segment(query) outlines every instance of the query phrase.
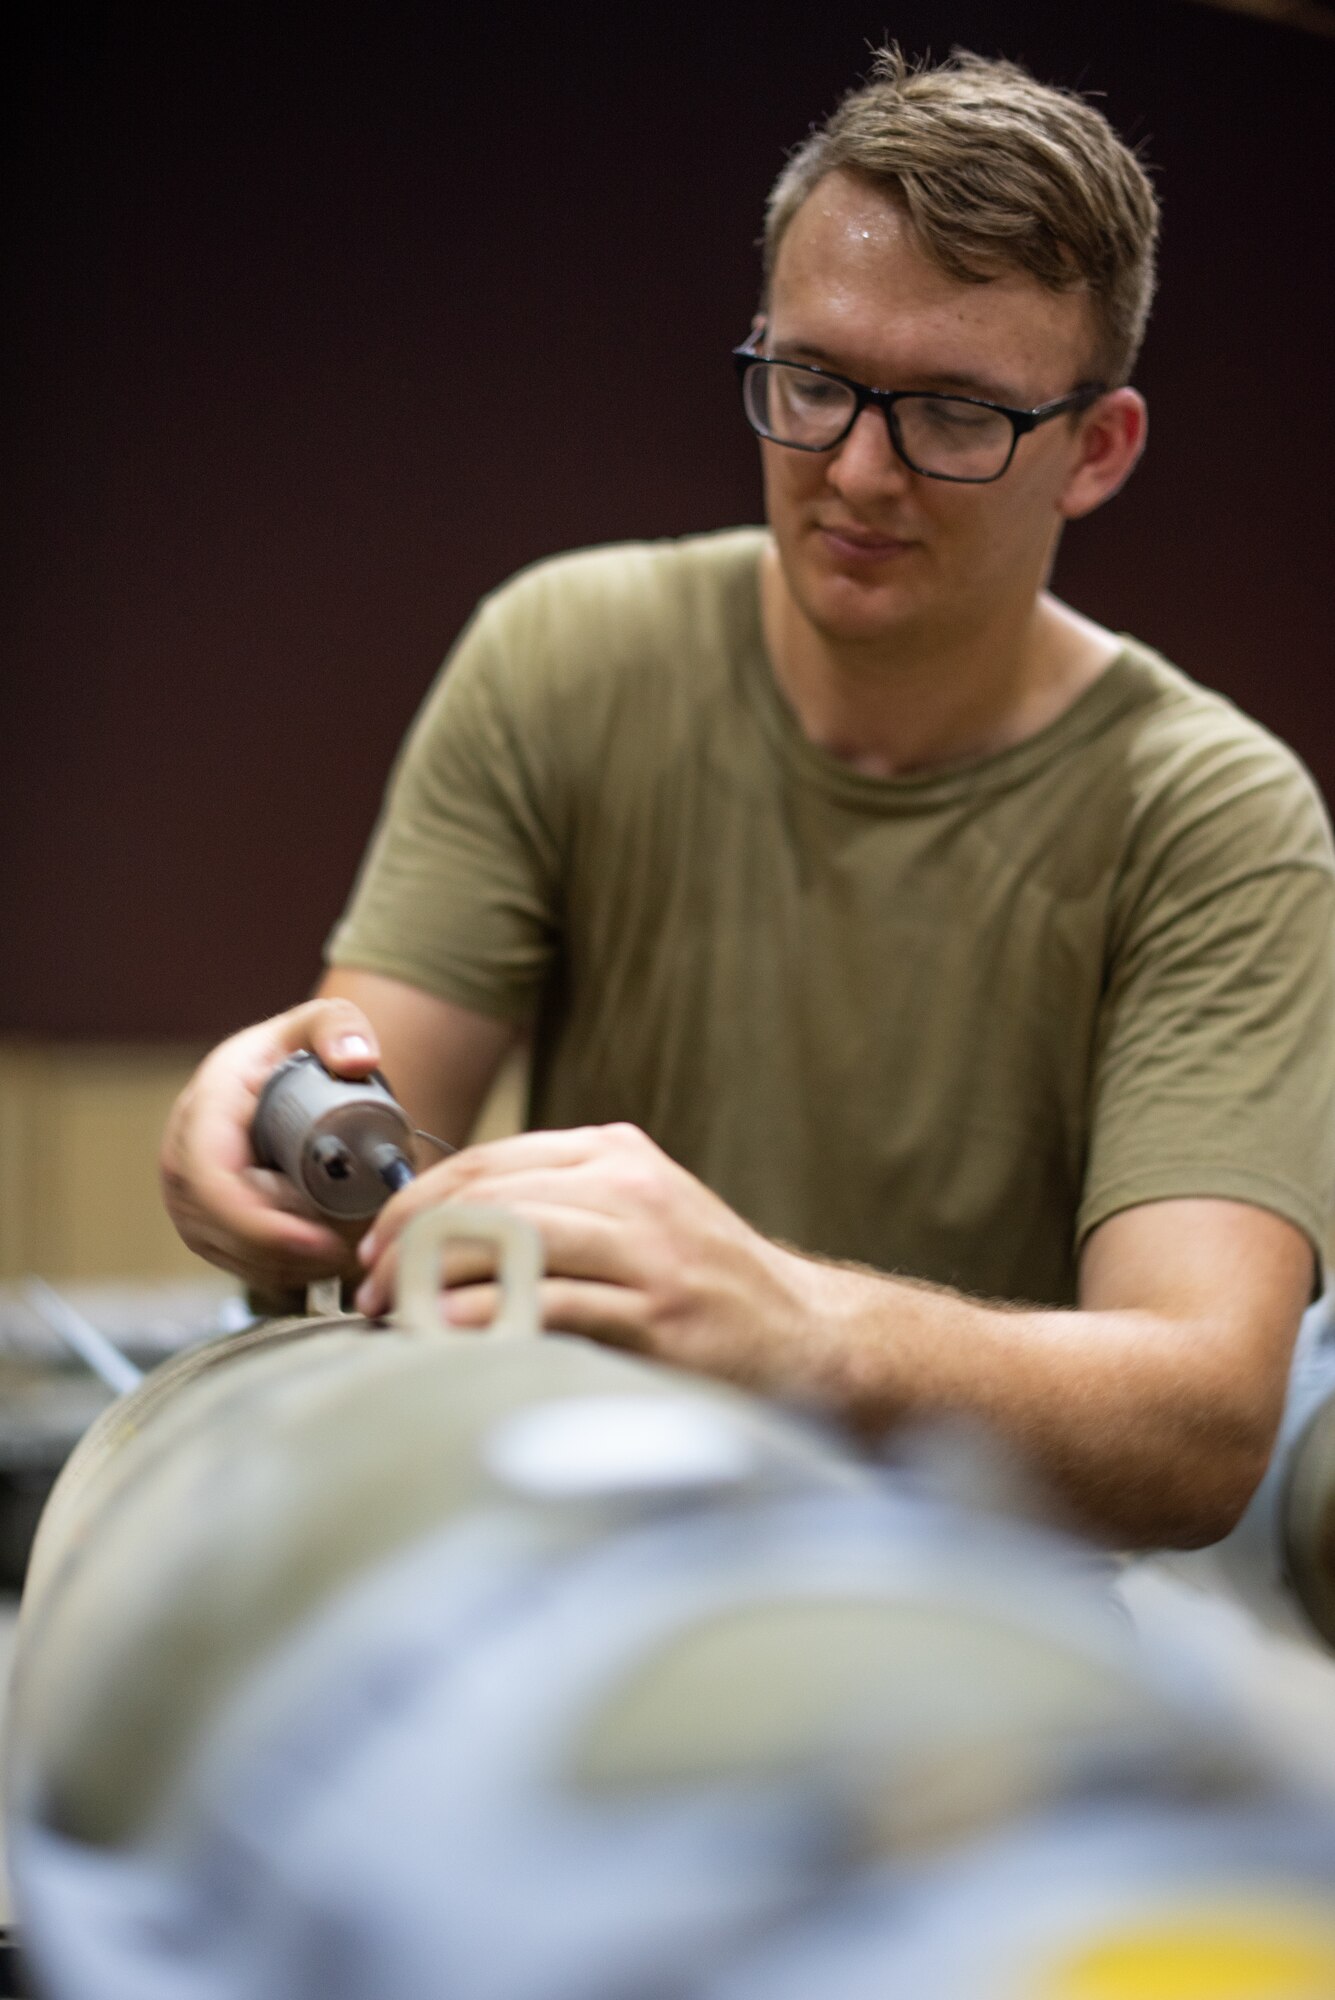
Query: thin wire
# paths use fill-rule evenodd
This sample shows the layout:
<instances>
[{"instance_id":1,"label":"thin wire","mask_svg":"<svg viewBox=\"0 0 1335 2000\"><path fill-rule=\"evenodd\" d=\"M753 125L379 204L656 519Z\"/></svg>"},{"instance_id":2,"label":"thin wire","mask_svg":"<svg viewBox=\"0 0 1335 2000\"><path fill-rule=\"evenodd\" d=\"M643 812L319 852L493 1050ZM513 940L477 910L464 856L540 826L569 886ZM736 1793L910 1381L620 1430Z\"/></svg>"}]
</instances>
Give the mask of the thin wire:
<instances>
[{"instance_id":1,"label":"thin wire","mask_svg":"<svg viewBox=\"0 0 1335 2000\"><path fill-rule=\"evenodd\" d=\"M428 1132L419 1128L414 1128L414 1136L424 1140L438 1148L444 1156L457 1153L460 1149Z\"/></svg>"}]
</instances>

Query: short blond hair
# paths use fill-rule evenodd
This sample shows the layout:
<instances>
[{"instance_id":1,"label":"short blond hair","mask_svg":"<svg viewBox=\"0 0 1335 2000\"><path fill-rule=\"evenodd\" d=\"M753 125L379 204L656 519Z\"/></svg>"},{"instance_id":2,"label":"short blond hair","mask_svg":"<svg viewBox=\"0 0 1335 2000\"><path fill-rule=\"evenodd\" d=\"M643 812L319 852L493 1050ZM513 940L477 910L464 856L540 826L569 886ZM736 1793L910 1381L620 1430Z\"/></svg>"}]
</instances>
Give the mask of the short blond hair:
<instances>
[{"instance_id":1,"label":"short blond hair","mask_svg":"<svg viewBox=\"0 0 1335 2000\"><path fill-rule=\"evenodd\" d=\"M924 252L947 273L963 281L982 282L1007 269L1019 269L1052 291L1087 290L1096 332L1095 378L1111 388L1128 380L1143 338L1154 290L1159 208L1145 168L1100 112L1076 93L1039 83L1017 64L956 50L943 65L911 67L896 45L878 52L869 82L847 94L830 118L791 155L768 196L763 243L767 292L784 232L802 203L827 174L841 170L863 176L904 207Z\"/></svg>"}]
</instances>

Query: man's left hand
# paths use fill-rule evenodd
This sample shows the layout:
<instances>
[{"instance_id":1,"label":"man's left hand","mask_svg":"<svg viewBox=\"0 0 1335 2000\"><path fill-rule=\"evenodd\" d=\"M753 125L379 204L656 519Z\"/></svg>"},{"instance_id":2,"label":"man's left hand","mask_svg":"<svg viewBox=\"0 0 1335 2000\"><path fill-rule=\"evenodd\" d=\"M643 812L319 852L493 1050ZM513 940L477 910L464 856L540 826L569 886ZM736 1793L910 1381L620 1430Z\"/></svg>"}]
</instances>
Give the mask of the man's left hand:
<instances>
[{"instance_id":1,"label":"man's left hand","mask_svg":"<svg viewBox=\"0 0 1335 2000\"><path fill-rule=\"evenodd\" d=\"M369 1271L356 1302L369 1317L387 1312L394 1293L398 1238L413 1216L444 1201L500 1206L530 1222L542 1240L545 1270L539 1302L543 1329L578 1333L750 1387L800 1389L818 1356L808 1298L816 1265L766 1239L634 1126L619 1124L526 1134L470 1148L432 1167L384 1207L359 1252ZM454 1253L443 1308L447 1324L482 1329L497 1310L496 1288Z\"/></svg>"}]
</instances>

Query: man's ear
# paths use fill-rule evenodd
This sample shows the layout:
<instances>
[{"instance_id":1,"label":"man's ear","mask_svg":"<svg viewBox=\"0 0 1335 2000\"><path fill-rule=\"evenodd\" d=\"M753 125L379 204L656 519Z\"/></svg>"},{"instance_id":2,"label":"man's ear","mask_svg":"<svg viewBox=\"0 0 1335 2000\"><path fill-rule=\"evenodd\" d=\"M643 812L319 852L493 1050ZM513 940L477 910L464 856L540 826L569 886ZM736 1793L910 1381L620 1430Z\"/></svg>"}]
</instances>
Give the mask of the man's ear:
<instances>
[{"instance_id":1,"label":"man's ear","mask_svg":"<svg viewBox=\"0 0 1335 2000\"><path fill-rule=\"evenodd\" d=\"M1146 444L1148 416L1144 398L1135 390L1126 386L1102 396L1080 419L1078 456L1057 504L1062 517L1075 520L1091 512L1118 491L1134 469Z\"/></svg>"}]
</instances>

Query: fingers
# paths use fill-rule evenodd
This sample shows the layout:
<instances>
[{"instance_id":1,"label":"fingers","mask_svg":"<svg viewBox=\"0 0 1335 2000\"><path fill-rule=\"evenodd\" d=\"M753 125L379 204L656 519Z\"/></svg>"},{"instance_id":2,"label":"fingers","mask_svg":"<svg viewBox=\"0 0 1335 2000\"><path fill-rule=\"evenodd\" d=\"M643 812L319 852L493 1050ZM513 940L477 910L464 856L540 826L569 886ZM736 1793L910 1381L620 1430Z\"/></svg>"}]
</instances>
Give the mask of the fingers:
<instances>
[{"instance_id":1,"label":"fingers","mask_svg":"<svg viewBox=\"0 0 1335 2000\"><path fill-rule=\"evenodd\" d=\"M627 1144L656 1151L644 1136L631 1127L587 1127L565 1130L532 1132L471 1147L435 1164L394 1197L380 1211L359 1248L364 1263L371 1267L417 1212L453 1198L511 1207L535 1200L549 1200L616 1213L624 1212L624 1199L601 1169Z\"/></svg>"},{"instance_id":2,"label":"fingers","mask_svg":"<svg viewBox=\"0 0 1335 2000\"><path fill-rule=\"evenodd\" d=\"M644 1295L626 1288L591 1281L557 1278L544 1280L539 1289L539 1325L543 1332L575 1334L636 1351L649 1348L649 1303ZM500 1288L494 1284L475 1284L445 1293L441 1301L442 1323L460 1331L485 1332L500 1311Z\"/></svg>"},{"instance_id":3,"label":"fingers","mask_svg":"<svg viewBox=\"0 0 1335 2000\"><path fill-rule=\"evenodd\" d=\"M636 1230L611 1215L553 1200L530 1200L507 1203L508 1209L536 1228L542 1241L544 1269L552 1275L596 1281L607 1285L633 1287L640 1281L642 1266ZM371 1318L388 1312L396 1295L399 1242L396 1237L381 1250L357 1294L357 1308ZM450 1243L442 1257L442 1276L448 1285L472 1285L494 1274L497 1256L491 1244Z\"/></svg>"},{"instance_id":4,"label":"fingers","mask_svg":"<svg viewBox=\"0 0 1335 2000\"><path fill-rule=\"evenodd\" d=\"M648 1139L634 1128L613 1126L535 1132L474 1147L432 1167L384 1207L358 1248L368 1274L356 1298L360 1310L372 1317L388 1312L396 1290L398 1241L410 1220L442 1202L461 1201L505 1208L533 1223L542 1236L545 1266L551 1276L635 1290L650 1268L636 1197L647 1172L660 1175L669 1165ZM475 1280L488 1265L464 1260L455 1252L451 1274Z\"/></svg>"},{"instance_id":5,"label":"fingers","mask_svg":"<svg viewBox=\"0 0 1335 2000\"><path fill-rule=\"evenodd\" d=\"M440 1164L450 1170L451 1181L470 1188L479 1180L541 1169L566 1169L606 1157L630 1135L644 1145L651 1143L630 1127L585 1127L532 1131L464 1148Z\"/></svg>"},{"instance_id":6,"label":"fingers","mask_svg":"<svg viewBox=\"0 0 1335 2000\"><path fill-rule=\"evenodd\" d=\"M187 1240L198 1255L261 1291L291 1291L334 1275L348 1275L349 1257L337 1239L322 1235L306 1243L280 1239L258 1242L249 1236L243 1239L234 1232L220 1228L210 1217L202 1217Z\"/></svg>"},{"instance_id":7,"label":"fingers","mask_svg":"<svg viewBox=\"0 0 1335 2000\"><path fill-rule=\"evenodd\" d=\"M302 1211L299 1198L275 1177L257 1171L250 1133L259 1095L276 1066L300 1049L309 1048L341 1075L360 1076L376 1066L380 1053L375 1031L360 1009L349 1001L333 997L311 1000L231 1037L209 1055L174 1106L164 1137L161 1159L163 1198L179 1233L196 1253L252 1281L287 1286L349 1268L350 1248L336 1231Z\"/></svg>"},{"instance_id":8,"label":"fingers","mask_svg":"<svg viewBox=\"0 0 1335 2000\"><path fill-rule=\"evenodd\" d=\"M283 1287L304 1284L355 1263L351 1251L334 1229L294 1208L295 1194L289 1187L269 1195L256 1183L276 1182L281 1178L248 1170L236 1175L210 1172L170 1191L169 1202L178 1229L195 1253L247 1279Z\"/></svg>"}]
</instances>

